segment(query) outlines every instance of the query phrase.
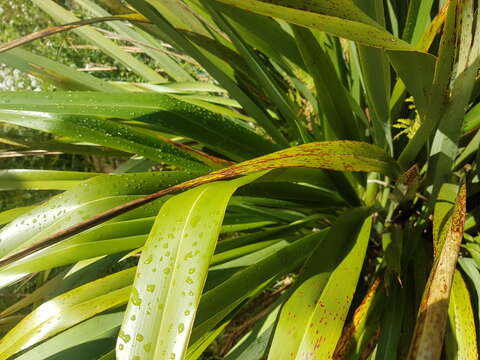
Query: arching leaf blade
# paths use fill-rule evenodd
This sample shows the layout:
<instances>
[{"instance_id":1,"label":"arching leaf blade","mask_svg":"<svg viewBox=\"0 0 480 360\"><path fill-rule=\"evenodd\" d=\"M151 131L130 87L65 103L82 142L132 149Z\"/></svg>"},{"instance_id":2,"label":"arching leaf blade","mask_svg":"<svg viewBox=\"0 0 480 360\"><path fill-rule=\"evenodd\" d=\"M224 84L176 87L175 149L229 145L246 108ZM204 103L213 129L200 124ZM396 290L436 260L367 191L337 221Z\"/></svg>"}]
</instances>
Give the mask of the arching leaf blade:
<instances>
[{"instance_id":1,"label":"arching leaf blade","mask_svg":"<svg viewBox=\"0 0 480 360\"><path fill-rule=\"evenodd\" d=\"M5 92L0 101L0 108L8 110L37 111L57 114L87 116L139 121L157 126L161 131L193 139L202 142L214 150L224 154L235 160L241 160L265 154L279 149L279 147L249 129L245 123L241 124L236 121L204 109L181 98L158 93L137 93L123 94L90 92L86 91L78 92L59 92Z\"/></svg>"},{"instance_id":2,"label":"arching leaf blade","mask_svg":"<svg viewBox=\"0 0 480 360\"><path fill-rule=\"evenodd\" d=\"M109 175L105 175L94 177L86 181L79 186L56 196L16 219L0 230L0 252L3 257L16 248L23 245L63 217L75 215L75 210L89 202L114 196L135 195L147 194L157 190L162 187L168 187L191 178L199 174L182 172L158 172L156 173L144 173ZM89 214L76 214L78 222L85 216L98 214L93 212Z\"/></svg>"},{"instance_id":3,"label":"arching leaf blade","mask_svg":"<svg viewBox=\"0 0 480 360\"><path fill-rule=\"evenodd\" d=\"M34 54L26 50L20 48L16 48L4 53L0 53L0 61L13 68L20 70L50 83L61 89L70 90L87 90L94 91L123 92L122 88L83 72L79 72L72 68L42 56Z\"/></svg>"},{"instance_id":4,"label":"arching leaf blade","mask_svg":"<svg viewBox=\"0 0 480 360\"><path fill-rule=\"evenodd\" d=\"M276 0L272 1L254 0L217 0L217 1L259 14L279 18L293 24L312 28L345 38L370 46L394 50L405 50L414 51L414 48L409 44L395 37L382 28L364 13L354 6L352 2L343 2L345 5L345 9L341 11L341 6L334 8L315 8L317 4L321 7L321 2L314 5L311 3L305 3L300 6L296 7L293 2L287 2ZM347 17L347 13L351 15L355 10L355 15Z\"/></svg>"},{"instance_id":5,"label":"arching leaf blade","mask_svg":"<svg viewBox=\"0 0 480 360\"><path fill-rule=\"evenodd\" d=\"M117 344L117 358L121 360L139 357L146 360L167 357L182 358L186 353L189 338L197 308L226 207L231 196L236 188L254 180L264 173L260 173L235 180L202 185L174 197L165 203L159 213L143 251L131 296Z\"/></svg>"},{"instance_id":6,"label":"arching leaf blade","mask_svg":"<svg viewBox=\"0 0 480 360\"><path fill-rule=\"evenodd\" d=\"M277 325L268 359L295 359L310 356L320 359L328 359L333 355L343 327L358 280L370 235L371 218L364 219L369 214L369 209L356 209L355 212L343 216L334 226L323 242L319 244L304 267L299 277L299 283L283 308ZM352 239L339 239L339 235L346 235L347 228L351 234L359 234L353 246L347 241ZM339 243L352 248L344 257L347 250L339 248Z\"/></svg>"},{"instance_id":7,"label":"arching leaf blade","mask_svg":"<svg viewBox=\"0 0 480 360\"><path fill-rule=\"evenodd\" d=\"M67 190L81 182L99 174L95 173L66 171L46 170L14 169L7 170L0 170L0 190L24 189L25 190Z\"/></svg>"},{"instance_id":8,"label":"arching leaf blade","mask_svg":"<svg viewBox=\"0 0 480 360\"><path fill-rule=\"evenodd\" d=\"M130 285L135 272L135 268L131 268L86 284L46 302L22 320L19 324L3 337L0 343L0 355L6 359L20 351L61 331L85 320L99 313L126 303L130 292Z\"/></svg>"},{"instance_id":9,"label":"arching leaf blade","mask_svg":"<svg viewBox=\"0 0 480 360\"><path fill-rule=\"evenodd\" d=\"M66 136L81 141L86 141L124 151L138 154L157 161L186 168L192 170L208 169L208 167L197 161L178 148L156 137L142 133L132 128L101 117L93 116L75 116L44 112L13 110L0 110L0 121L51 133L60 136Z\"/></svg>"}]
</instances>

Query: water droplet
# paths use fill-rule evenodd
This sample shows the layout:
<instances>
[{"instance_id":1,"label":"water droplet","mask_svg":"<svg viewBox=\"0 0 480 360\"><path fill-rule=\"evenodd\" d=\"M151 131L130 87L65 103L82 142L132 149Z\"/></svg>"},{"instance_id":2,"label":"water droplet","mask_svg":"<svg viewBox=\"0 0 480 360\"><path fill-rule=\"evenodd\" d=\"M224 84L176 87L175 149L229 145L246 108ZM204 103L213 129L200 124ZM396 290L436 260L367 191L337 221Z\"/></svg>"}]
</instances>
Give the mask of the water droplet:
<instances>
[{"instance_id":1,"label":"water droplet","mask_svg":"<svg viewBox=\"0 0 480 360\"><path fill-rule=\"evenodd\" d=\"M121 339L126 343L130 342L131 336L127 334L122 331L120 331L119 335L117 336Z\"/></svg>"},{"instance_id":2,"label":"water droplet","mask_svg":"<svg viewBox=\"0 0 480 360\"><path fill-rule=\"evenodd\" d=\"M132 290L131 296L131 300L132 304L136 306L140 306L142 302L142 301L139 296L138 290L134 287Z\"/></svg>"},{"instance_id":3,"label":"water droplet","mask_svg":"<svg viewBox=\"0 0 480 360\"><path fill-rule=\"evenodd\" d=\"M195 216L191 219L190 224L193 228L196 227L196 226L198 223L200 219L200 216Z\"/></svg>"},{"instance_id":4,"label":"water droplet","mask_svg":"<svg viewBox=\"0 0 480 360\"><path fill-rule=\"evenodd\" d=\"M184 331L185 327L183 323L180 323L178 326L178 333L182 333Z\"/></svg>"},{"instance_id":5,"label":"water droplet","mask_svg":"<svg viewBox=\"0 0 480 360\"><path fill-rule=\"evenodd\" d=\"M146 264L150 264L153 260L153 256L151 253L146 260L143 262Z\"/></svg>"}]
</instances>

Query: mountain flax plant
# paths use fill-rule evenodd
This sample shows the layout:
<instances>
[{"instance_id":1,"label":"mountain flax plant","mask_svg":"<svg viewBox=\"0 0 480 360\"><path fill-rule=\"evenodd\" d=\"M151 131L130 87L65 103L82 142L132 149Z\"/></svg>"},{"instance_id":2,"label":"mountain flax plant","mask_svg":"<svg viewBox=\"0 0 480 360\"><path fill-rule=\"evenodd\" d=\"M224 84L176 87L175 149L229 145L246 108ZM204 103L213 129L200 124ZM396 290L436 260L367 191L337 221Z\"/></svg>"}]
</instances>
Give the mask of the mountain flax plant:
<instances>
[{"instance_id":1,"label":"mountain flax plant","mask_svg":"<svg viewBox=\"0 0 480 360\"><path fill-rule=\"evenodd\" d=\"M57 190L58 194L35 206L16 208L0 213L0 285L5 293L27 283L28 293L0 311L0 359L34 360L49 359L187 360L222 358L229 360L344 359L478 359L480 308L480 151L480 12L478 1L470 0L336 0L73 0L69 9L52 0L28 0L60 24L0 46L0 62L51 84L55 91L3 92L0 98L0 121L14 127L24 127L51 134L50 141L2 137L8 151L40 150L118 158L121 163L111 174L27 169L1 170L0 189ZM73 31L84 41L134 73L138 81L107 81L27 50L25 44L61 31ZM114 38L136 48L141 56L127 52Z\"/></svg>"}]
</instances>

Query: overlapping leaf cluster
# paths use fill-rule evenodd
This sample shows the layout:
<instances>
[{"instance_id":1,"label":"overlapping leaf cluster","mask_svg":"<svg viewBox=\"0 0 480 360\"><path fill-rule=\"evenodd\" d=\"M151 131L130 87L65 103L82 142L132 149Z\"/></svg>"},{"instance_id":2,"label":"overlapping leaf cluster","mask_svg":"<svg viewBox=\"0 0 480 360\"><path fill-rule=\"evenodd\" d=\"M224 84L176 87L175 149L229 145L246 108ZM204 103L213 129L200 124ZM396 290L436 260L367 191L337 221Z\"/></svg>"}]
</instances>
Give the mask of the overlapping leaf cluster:
<instances>
[{"instance_id":1,"label":"overlapping leaf cluster","mask_svg":"<svg viewBox=\"0 0 480 360\"><path fill-rule=\"evenodd\" d=\"M478 359L480 308L479 163L480 127L480 10L474 0L424 1L340 0L78 0L73 2L92 17L82 20L53 0L30 0L62 26L45 29L0 47L0 62L55 85L56 92L4 92L0 97L0 122L54 134L51 141L1 138L11 152L49 151L115 157L124 161L112 174L14 169L0 172L0 189L57 190L64 191L38 206L21 207L0 213L0 286L6 291L30 280L33 291L0 312L0 359L203 359L212 351L226 359ZM135 73L144 82L106 81L23 49L22 44L62 31L74 31L86 41ZM152 68L110 38L125 40L155 64ZM239 322L239 338L220 349ZM147 171L159 163L163 171Z\"/></svg>"}]
</instances>

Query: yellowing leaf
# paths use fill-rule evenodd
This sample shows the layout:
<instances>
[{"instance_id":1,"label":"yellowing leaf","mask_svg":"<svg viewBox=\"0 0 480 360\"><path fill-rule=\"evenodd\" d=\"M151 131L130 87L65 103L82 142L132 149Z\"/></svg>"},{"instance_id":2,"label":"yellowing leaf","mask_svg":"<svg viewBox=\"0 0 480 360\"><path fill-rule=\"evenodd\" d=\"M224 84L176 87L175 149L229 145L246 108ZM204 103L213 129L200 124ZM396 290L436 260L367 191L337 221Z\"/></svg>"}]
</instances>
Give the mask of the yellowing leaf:
<instances>
[{"instance_id":1,"label":"yellowing leaf","mask_svg":"<svg viewBox=\"0 0 480 360\"><path fill-rule=\"evenodd\" d=\"M449 227L447 231L441 233L437 248L438 254L430 274L428 282L424 292L418 315L414 336L411 344L409 358L414 359L430 359L435 360L440 358L443 346L443 342L447 318L448 305L454 272L463 235L466 209L466 187L464 184L459 190L451 218Z\"/></svg>"}]
</instances>

